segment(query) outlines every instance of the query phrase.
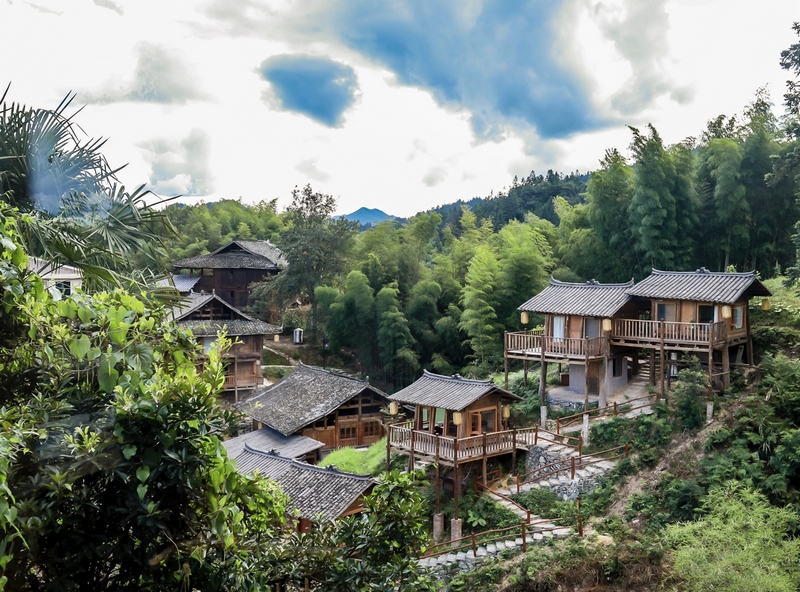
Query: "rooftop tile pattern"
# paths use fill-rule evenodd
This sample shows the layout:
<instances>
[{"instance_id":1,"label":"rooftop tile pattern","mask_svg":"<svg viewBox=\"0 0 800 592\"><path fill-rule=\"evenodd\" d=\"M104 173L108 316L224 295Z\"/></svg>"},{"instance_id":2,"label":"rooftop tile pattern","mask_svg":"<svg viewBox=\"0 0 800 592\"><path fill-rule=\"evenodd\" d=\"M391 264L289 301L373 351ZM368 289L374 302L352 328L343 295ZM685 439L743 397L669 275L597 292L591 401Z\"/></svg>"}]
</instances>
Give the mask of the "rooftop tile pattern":
<instances>
[{"instance_id":1,"label":"rooftop tile pattern","mask_svg":"<svg viewBox=\"0 0 800 592\"><path fill-rule=\"evenodd\" d=\"M458 375L449 377L432 373L425 370L422 377L407 387L390 396L389 399L406 404L428 406L454 411L462 411L474 402L486 395L495 392L500 393L504 398L512 400L522 400L522 398L497 386L491 381L485 381L466 379Z\"/></svg>"},{"instance_id":2,"label":"rooftop tile pattern","mask_svg":"<svg viewBox=\"0 0 800 592\"><path fill-rule=\"evenodd\" d=\"M517 310L546 314L571 315L593 317L611 317L623 307L631 298L627 291L634 286L633 280L620 284L602 284L593 280L583 283L566 283L551 279L549 285L541 292L520 306Z\"/></svg>"},{"instance_id":3,"label":"rooftop tile pattern","mask_svg":"<svg viewBox=\"0 0 800 592\"><path fill-rule=\"evenodd\" d=\"M763 285L753 272L738 273L722 272L711 272L703 267L693 272L664 271L653 269L649 276L626 291L630 295L654 299L685 300L726 304L733 304L743 296L770 296L771 292Z\"/></svg>"},{"instance_id":4,"label":"rooftop tile pattern","mask_svg":"<svg viewBox=\"0 0 800 592\"><path fill-rule=\"evenodd\" d=\"M227 440L223 444L230 458L238 459L243 452L246 446L255 451L265 453L275 453L283 457L296 459L304 457L309 453L322 448L324 444L315 439L299 435L285 436L268 427L264 427Z\"/></svg>"}]
</instances>

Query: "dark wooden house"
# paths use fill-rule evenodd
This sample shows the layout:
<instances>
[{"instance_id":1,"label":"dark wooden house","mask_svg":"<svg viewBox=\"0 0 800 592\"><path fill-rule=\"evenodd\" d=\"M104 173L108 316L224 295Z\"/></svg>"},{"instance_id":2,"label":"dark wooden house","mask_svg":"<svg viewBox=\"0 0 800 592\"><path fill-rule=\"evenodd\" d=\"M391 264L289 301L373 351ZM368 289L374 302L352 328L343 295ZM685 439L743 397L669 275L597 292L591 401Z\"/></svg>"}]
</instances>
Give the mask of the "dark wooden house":
<instances>
[{"instance_id":1,"label":"dark wooden house","mask_svg":"<svg viewBox=\"0 0 800 592\"><path fill-rule=\"evenodd\" d=\"M237 470L245 474L260 473L278 484L289 499L288 510L297 513L297 529L302 532L310 531L313 521L320 520L332 520L361 512L363 508L363 498L370 493L375 483L370 477L338 471L335 467L322 468L272 453L259 451L246 445L237 458Z\"/></svg>"},{"instance_id":2,"label":"dark wooden house","mask_svg":"<svg viewBox=\"0 0 800 592\"><path fill-rule=\"evenodd\" d=\"M384 436L382 409L389 405L386 394L371 385L367 381L351 378L338 373L310 366L300 363L298 367L279 381L260 391L253 397L238 404L237 408L252 419L254 429L267 426L286 436L298 434L323 442L325 450L349 446L366 446L378 441Z\"/></svg>"},{"instance_id":3,"label":"dark wooden house","mask_svg":"<svg viewBox=\"0 0 800 592\"><path fill-rule=\"evenodd\" d=\"M236 239L211 253L183 259L172 263L175 270L189 270L188 277L200 277L199 281L191 286L194 291L213 292L234 307L243 308L251 304L249 288L250 284L262 281L277 274L287 264L282 252L268 241ZM183 283L188 281L186 274L179 274Z\"/></svg>"},{"instance_id":4,"label":"dark wooden house","mask_svg":"<svg viewBox=\"0 0 800 592\"><path fill-rule=\"evenodd\" d=\"M225 357L228 364L224 386L224 396L236 402L241 397L249 395L262 386L261 360L265 336L281 333L282 328L252 318L238 310L214 294L200 294L190 293L182 305L173 310L174 318L181 327L191 329L206 354L216 341L218 333L224 330L234 343Z\"/></svg>"}]
</instances>

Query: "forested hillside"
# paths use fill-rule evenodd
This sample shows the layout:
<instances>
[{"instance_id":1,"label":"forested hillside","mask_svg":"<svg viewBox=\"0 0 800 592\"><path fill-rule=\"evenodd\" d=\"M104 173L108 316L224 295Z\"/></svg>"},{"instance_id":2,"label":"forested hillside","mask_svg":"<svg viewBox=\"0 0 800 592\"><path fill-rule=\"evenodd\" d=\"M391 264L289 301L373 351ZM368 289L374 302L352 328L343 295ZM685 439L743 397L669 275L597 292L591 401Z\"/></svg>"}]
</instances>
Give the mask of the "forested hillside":
<instances>
[{"instance_id":1,"label":"forested hillside","mask_svg":"<svg viewBox=\"0 0 800 592\"><path fill-rule=\"evenodd\" d=\"M359 233L344 220L332 218L336 200L307 187L293 191L292 207L279 214L275 201L249 205L233 200L193 206L171 205L164 211L180 234L167 238L162 270L173 260L213 250L235 237L269 239L286 251L290 264L275 285L252 286L263 302L293 303L298 297L312 309L287 312L282 323L309 329L312 342L327 333L333 354L347 354L350 364L396 388L409 384L424 367L440 372L483 376L497 368L502 355L502 333L522 328L515 308L545 286L551 276L564 281L620 282L645 277L651 268L677 270L757 270L765 280L797 265L793 234L799 216L794 159L799 146L793 124L776 120L768 94L760 89L741 114L715 116L696 137L667 147L655 128L632 129L630 147L610 147L591 175L549 173L514 180L509 191L420 213L404 223L389 220ZM309 266L309 253L314 253L314 266Z\"/></svg>"}]
</instances>

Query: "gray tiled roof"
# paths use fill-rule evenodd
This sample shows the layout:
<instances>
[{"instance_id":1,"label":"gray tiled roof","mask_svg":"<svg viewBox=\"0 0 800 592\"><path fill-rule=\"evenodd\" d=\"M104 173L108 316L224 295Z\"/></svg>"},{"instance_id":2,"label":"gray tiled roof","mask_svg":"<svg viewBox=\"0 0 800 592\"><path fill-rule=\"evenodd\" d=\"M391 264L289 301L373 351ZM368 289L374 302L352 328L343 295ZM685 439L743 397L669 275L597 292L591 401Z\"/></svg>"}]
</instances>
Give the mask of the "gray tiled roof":
<instances>
[{"instance_id":1,"label":"gray tiled roof","mask_svg":"<svg viewBox=\"0 0 800 592\"><path fill-rule=\"evenodd\" d=\"M230 336L259 335L268 335L282 332L282 328L253 318L243 313L214 294L203 294L189 293L181 304L173 308L173 315L179 326L191 329L195 336L214 336L224 328ZM231 318L194 320L185 318L213 301L217 301L226 310Z\"/></svg>"},{"instance_id":2,"label":"gray tiled roof","mask_svg":"<svg viewBox=\"0 0 800 592\"><path fill-rule=\"evenodd\" d=\"M165 287L174 286L180 293L189 293L200 280L202 276L193 276L186 274L174 274L172 277L172 283L167 279L159 280L156 285L159 287Z\"/></svg>"},{"instance_id":3,"label":"gray tiled roof","mask_svg":"<svg viewBox=\"0 0 800 592\"><path fill-rule=\"evenodd\" d=\"M711 272L702 268L693 272L664 271L653 269L650 275L627 291L629 295L650 298L684 300L730 304L734 303L744 296L770 296L771 292L759 281L754 272L739 273Z\"/></svg>"},{"instance_id":4,"label":"gray tiled roof","mask_svg":"<svg viewBox=\"0 0 800 592\"><path fill-rule=\"evenodd\" d=\"M235 405L243 413L285 435L289 435L331 413L340 406L366 389L385 398L386 394L365 381L351 378L300 363L292 372L252 397Z\"/></svg>"},{"instance_id":5,"label":"gray tiled roof","mask_svg":"<svg viewBox=\"0 0 800 592\"><path fill-rule=\"evenodd\" d=\"M233 268L256 269L278 269L286 266L287 262L282 252L268 241L235 239L212 253L186 258L173 263L173 268L206 269L220 269Z\"/></svg>"},{"instance_id":6,"label":"gray tiled roof","mask_svg":"<svg viewBox=\"0 0 800 592\"><path fill-rule=\"evenodd\" d=\"M593 280L585 283L566 283L551 279L549 285L541 292L520 306L517 310L547 314L570 315L597 317L611 317L631 299L627 291L634 285L632 280L626 283L618 284L602 284Z\"/></svg>"},{"instance_id":7,"label":"gray tiled roof","mask_svg":"<svg viewBox=\"0 0 800 592\"><path fill-rule=\"evenodd\" d=\"M272 454L258 452L246 445L237 460L238 471L245 474L251 474L257 471L279 484L284 492L289 498L289 509L298 511L301 518L314 519L321 515L323 519L335 519L343 513L361 496L368 493L374 482L370 477L341 472L331 468L322 468Z\"/></svg>"},{"instance_id":8,"label":"gray tiled roof","mask_svg":"<svg viewBox=\"0 0 800 592\"><path fill-rule=\"evenodd\" d=\"M237 459L245 449L245 445L256 451L267 453L273 452L287 458L300 458L325 446L322 442L309 437L297 435L285 436L268 427L264 427L227 440L223 444L227 451L229 457Z\"/></svg>"},{"instance_id":9,"label":"gray tiled roof","mask_svg":"<svg viewBox=\"0 0 800 592\"><path fill-rule=\"evenodd\" d=\"M183 320L178 322L179 326L184 328L191 329L194 335L198 337L205 336L216 336L220 331L224 330L230 336L266 335L279 334L284 330L281 326L277 326L255 319L250 320Z\"/></svg>"},{"instance_id":10,"label":"gray tiled roof","mask_svg":"<svg viewBox=\"0 0 800 592\"><path fill-rule=\"evenodd\" d=\"M523 400L516 395L499 387L491 381L483 381L466 379L456 375L449 377L431 373L425 370L422 377L407 387L388 398L404 404L428 406L455 411L461 411L482 397L493 392L498 392L506 399Z\"/></svg>"}]
</instances>

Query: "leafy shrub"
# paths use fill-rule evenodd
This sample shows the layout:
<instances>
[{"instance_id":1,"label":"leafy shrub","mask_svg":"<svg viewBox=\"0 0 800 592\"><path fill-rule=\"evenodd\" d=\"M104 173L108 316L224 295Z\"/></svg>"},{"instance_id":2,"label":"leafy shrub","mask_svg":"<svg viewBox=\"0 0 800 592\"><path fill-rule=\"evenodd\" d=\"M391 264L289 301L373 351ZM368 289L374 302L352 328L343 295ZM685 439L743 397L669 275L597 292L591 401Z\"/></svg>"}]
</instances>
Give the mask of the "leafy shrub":
<instances>
[{"instance_id":1,"label":"leafy shrub","mask_svg":"<svg viewBox=\"0 0 800 592\"><path fill-rule=\"evenodd\" d=\"M674 387L675 399L675 414L682 429L693 430L703 425L705 421L705 409L703 404L708 391L709 383L707 374L701 369L698 359L693 356L689 360L690 366L681 370L678 374L678 382Z\"/></svg>"},{"instance_id":2,"label":"leafy shrub","mask_svg":"<svg viewBox=\"0 0 800 592\"><path fill-rule=\"evenodd\" d=\"M328 466L333 465L342 471L359 474L376 476L385 470L386 454L386 439L384 438L373 444L366 450L360 450L350 447L341 448L332 452L328 455L320 462L320 466Z\"/></svg>"}]
</instances>

